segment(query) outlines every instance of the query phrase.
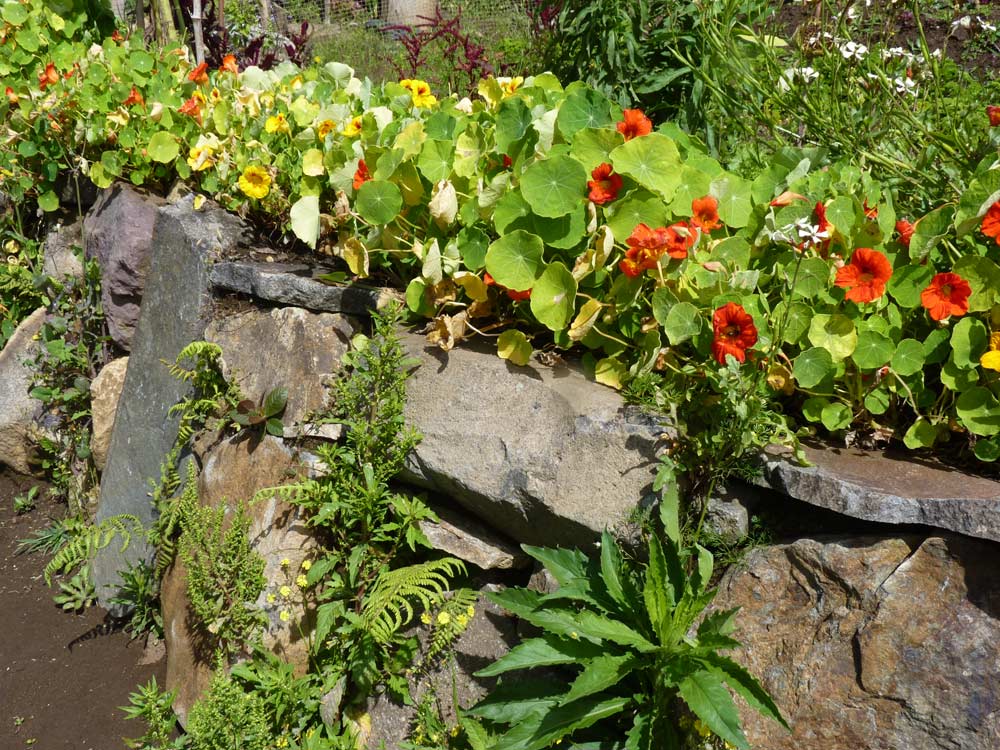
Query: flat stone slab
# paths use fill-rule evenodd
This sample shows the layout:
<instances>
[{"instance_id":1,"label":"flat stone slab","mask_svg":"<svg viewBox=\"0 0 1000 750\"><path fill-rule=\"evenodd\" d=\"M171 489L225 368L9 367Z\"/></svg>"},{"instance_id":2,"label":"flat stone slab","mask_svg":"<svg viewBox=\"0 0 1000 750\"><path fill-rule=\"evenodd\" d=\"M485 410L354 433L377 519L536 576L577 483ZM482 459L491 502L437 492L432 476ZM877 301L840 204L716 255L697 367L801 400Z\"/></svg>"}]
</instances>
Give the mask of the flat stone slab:
<instances>
[{"instance_id":1,"label":"flat stone slab","mask_svg":"<svg viewBox=\"0 0 1000 750\"><path fill-rule=\"evenodd\" d=\"M763 477L756 483L783 493L797 500L863 520L895 524L921 524L987 540L1000 541L1000 482L967 474L955 469L874 451L851 448L805 446L805 453L812 466L798 466L777 449L770 449L763 456Z\"/></svg>"},{"instance_id":2,"label":"flat stone slab","mask_svg":"<svg viewBox=\"0 0 1000 750\"><path fill-rule=\"evenodd\" d=\"M399 299L399 294L391 290L356 286L335 286L316 279L330 270L319 267L301 264L244 262L218 262L211 268L210 279L215 288L249 295L256 298L286 305L304 307L315 311L363 315L382 308L390 299Z\"/></svg>"}]
</instances>

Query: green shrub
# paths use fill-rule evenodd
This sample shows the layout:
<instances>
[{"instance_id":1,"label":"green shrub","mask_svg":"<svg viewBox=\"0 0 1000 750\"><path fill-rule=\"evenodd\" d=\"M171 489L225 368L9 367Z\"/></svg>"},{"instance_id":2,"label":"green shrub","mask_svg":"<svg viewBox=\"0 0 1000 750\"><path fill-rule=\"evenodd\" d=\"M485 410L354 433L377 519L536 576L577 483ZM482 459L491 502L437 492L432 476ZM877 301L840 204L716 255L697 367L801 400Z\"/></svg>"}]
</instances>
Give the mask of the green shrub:
<instances>
[{"instance_id":1,"label":"green shrub","mask_svg":"<svg viewBox=\"0 0 1000 750\"><path fill-rule=\"evenodd\" d=\"M275 738L272 734L263 700L255 694L246 692L220 667L212 680L208 693L191 708L188 718L187 729L191 750L273 750Z\"/></svg>"}]
</instances>

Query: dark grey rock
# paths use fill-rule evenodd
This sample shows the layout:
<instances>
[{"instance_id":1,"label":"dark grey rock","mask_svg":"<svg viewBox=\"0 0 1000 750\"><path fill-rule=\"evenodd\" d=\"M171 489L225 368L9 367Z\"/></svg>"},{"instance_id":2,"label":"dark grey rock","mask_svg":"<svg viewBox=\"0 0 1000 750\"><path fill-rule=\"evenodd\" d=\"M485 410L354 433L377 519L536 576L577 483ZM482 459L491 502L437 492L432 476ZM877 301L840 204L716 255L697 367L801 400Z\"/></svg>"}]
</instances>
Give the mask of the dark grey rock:
<instances>
[{"instance_id":1,"label":"dark grey rock","mask_svg":"<svg viewBox=\"0 0 1000 750\"><path fill-rule=\"evenodd\" d=\"M806 447L804 451L812 466L798 466L776 451L769 451L763 455L763 477L757 482L801 501L859 519L894 524L921 524L1000 542L1000 482L966 474L958 470L854 448Z\"/></svg>"},{"instance_id":2,"label":"dark grey rock","mask_svg":"<svg viewBox=\"0 0 1000 750\"><path fill-rule=\"evenodd\" d=\"M36 418L39 414L41 403L29 396L32 380L32 367L26 363L38 353L39 345L33 338L41 329L46 317L46 308L39 308L21 322L0 353L0 465L6 465L18 473L29 474L37 451L34 438L36 431Z\"/></svg>"},{"instance_id":3,"label":"dark grey rock","mask_svg":"<svg viewBox=\"0 0 1000 750\"><path fill-rule=\"evenodd\" d=\"M176 441L179 416L168 416L168 410L188 393L189 385L171 376L164 362L173 362L184 345L203 337L210 305L208 263L221 252L233 252L240 238L243 224L233 216L215 207L195 212L189 200L159 209L155 229L156 252L152 260L133 347L111 439L106 469L103 475L97 520L124 513L134 514L147 526L155 517L149 494L151 485L159 480L161 463ZM124 553L114 543L97 554L91 570L101 605L107 607L120 579L118 574L128 563L147 558L151 551L140 539L134 539Z\"/></svg>"},{"instance_id":4,"label":"dark grey rock","mask_svg":"<svg viewBox=\"0 0 1000 750\"><path fill-rule=\"evenodd\" d=\"M213 266L211 273L212 284L219 289L246 294L267 301L307 308L312 310L353 315L368 315L372 310L381 309L390 300L399 298L397 293L392 290L357 286L334 286L316 279L329 269L299 264L242 262L221 262Z\"/></svg>"},{"instance_id":5,"label":"dark grey rock","mask_svg":"<svg viewBox=\"0 0 1000 750\"><path fill-rule=\"evenodd\" d=\"M47 275L61 281L69 279L82 279L84 272L83 263L75 248L83 248L83 220L78 220L70 224L57 226L48 232L44 241L43 272Z\"/></svg>"},{"instance_id":6,"label":"dark grey rock","mask_svg":"<svg viewBox=\"0 0 1000 750\"><path fill-rule=\"evenodd\" d=\"M129 350L139 317L159 209L164 204L161 199L138 191L129 185L117 183L101 193L97 202L84 219L84 229L87 257L97 259L101 269L103 307L111 337L122 349Z\"/></svg>"},{"instance_id":7,"label":"dark grey rock","mask_svg":"<svg viewBox=\"0 0 1000 750\"><path fill-rule=\"evenodd\" d=\"M654 421L625 407L619 393L589 381L573 367L512 366L491 351L461 347L447 352L427 347L424 338L409 333L403 337L407 350L423 363L408 380L406 418L423 436L402 474L405 480L437 491L513 539L523 543L550 546L593 543L603 529L617 526L650 491L656 468L657 440L665 430Z\"/></svg>"}]
</instances>

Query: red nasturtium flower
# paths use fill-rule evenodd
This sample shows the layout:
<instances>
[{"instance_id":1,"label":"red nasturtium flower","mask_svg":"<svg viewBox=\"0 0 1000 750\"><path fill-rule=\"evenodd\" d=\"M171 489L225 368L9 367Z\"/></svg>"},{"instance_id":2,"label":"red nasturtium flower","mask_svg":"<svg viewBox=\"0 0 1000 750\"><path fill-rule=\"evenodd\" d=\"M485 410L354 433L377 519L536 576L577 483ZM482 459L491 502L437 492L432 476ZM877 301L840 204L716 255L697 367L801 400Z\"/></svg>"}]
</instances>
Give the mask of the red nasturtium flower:
<instances>
[{"instance_id":1,"label":"red nasturtium flower","mask_svg":"<svg viewBox=\"0 0 1000 750\"><path fill-rule=\"evenodd\" d=\"M711 196L705 196L692 201L692 214L691 223L706 233L711 232L712 230L722 226L718 213L718 203L717 199Z\"/></svg>"},{"instance_id":2,"label":"red nasturtium flower","mask_svg":"<svg viewBox=\"0 0 1000 750\"><path fill-rule=\"evenodd\" d=\"M180 114L188 115L195 119L199 126L202 124L201 103L197 97L193 96L178 109Z\"/></svg>"},{"instance_id":3,"label":"red nasturtium flower","mask_svg":"<svg viewBox=\"0 0 1000 750\"><path fill-rule=\"evenodd\" d=\"M58 72L55 67L54 63L49 62L43 72L39 74L38 79L40 89L43 91L49 86L58 83L60 79Z\"/></svg>"},{"instance_id":4,"label":"red nasturtium flower","mask_svg":"<svg viewBox=\"0 0 1000 750\"><path fill-rule=\"evenodd\" d=\"M678 222L666 228L666 236L667 240L666 251L671 258L679 260L686 258L688 256L688 252L697 240L697 226L692 223L688 224L682 222Z\"/></svg>"},{"instance_id":5,"label":"red nasturtium flower","mask_svg":"<svg viewBox=\"0 0 1000 750\"><path fill-rule=\"evenodd\" d=\"M8 101L10 105L16 105L19 100L18 94L14 91L12 87L8 86L5 89L5 94Z\"/></svg>"},{"instance_id":6,"label":"red nasturtium flower","mask_svg":"<svg viewBox=\"0 0 1000 750\"><path fill-rule=\"evenodd\" d=\"M119 43L124 42L125 38L119 31L118 29L115 29L111 37L114 42Z\"/></svg>"},{"instance_id":7,"label":"red nasturtium flower","mask_svg":"<svg viewBox=\"0 0 1000 750\"><path fill-rule=\"evenodd\" d=\"M627 109L623 111L623 120L617 123L616 128L624 137L625 141L629 141L633 138L646 135L652 132L652 122L640 109Z\"/></svg>"},{"instance_id":8,"label":"red nasturtium flower","mask_svg":"<svg viewBox=\"0 0 1000 750\"><path fill-rule=\"evenodd\" d=\"M909 248L911 239L915 228L914 224L905 219L900 219L895 224L895 228L898 234L898 240L904 247Z\"/></svg>"},{"instance_id":9,"label":"red nasturtium flower","mask_svg":"<svg viewBox=\"0 0 1000 750\"><path fill-rule=\"evenodd\" d=\"M870 207L866 198L863 203L863 210L866 218L870 220L876 220L878 216L878 206Z\"/></svg>"},{"instance_id":10,"label":"red nasturtium flower","mask_svg":"<svg viewBox=\"0 0 1000 750\"><path fill-rule=\"evenodd\" d=\"M188 80L201 85L207 84L209 80L207 74L208 66L208 62L202 62L188 74Z\"/></svg>"},{"instance_id":11,"label":"red nasturtium flower","mask_svg":"<svg viewBox=\"0 0 1000 750\"><path fill-rule=\"evenodd\" d=\"M992 205L983 218L981 225L981 230L985 236L993 238L1000 245L1000 200Z\"/></svg>"},{"instance_id":12,"label":"red nasturtium flower","mask_svg":"<svg viewBox=\"0 0 1000 750\"><path fill-rule=\"evenodd\" d=\"M497 286L505 291L508 297L513 301L523 301L530 298L532 290L530 289L519 291L513 290L498 284L489 272L484 272L483 281L486 286Z\"/></svg>"},{"instance_id":13,"label":"red nasturtium flower","mask_svg":"<svg viewBox=\"0 0 1000 750\"><path fill-rule=\"evenodd\" d=\"M353 180L353 186L354 190L358 190L364 183L372 179L369 171L364 159L360 159Z\"/></svg>"},{"instance_id":14,"label":"red nasturtium flower","mask_svg":"<svg viewBox=\"0 0 1000 750\"><path fill-rule=\"evenodd\" d=\"M960 316L968 312L968 299L972 292L970 283L957 274L949 272L936 274L932 279L929 285L921 292L921 303L928 311L931 318L937 321L943 320L951 316Z\"/></svg>"},{"instance_id":15,"label":"red nasturtium flower","mask_svg":"<svg viewBox=\"0 0 1000 750\"><path fill-rule=\"evenodd\" d=\"M513 166L513 161L509 155L504 154L502 158L502 166L504 170L509 169Z\"/></svg>"},{"instance_id":16,"label":"red nasturtium flower","mask_svg":"<svg viewBox=\"0 0 1000 750\"><path fill-rule=\"evenodd\" d=\"M887 283L892 274L892 267L887 257L882 253L869 248L857 248L852 255L849 263L838 270L835 280L835 286L847 289L845 299L859 303L868 303L880 298L885 292Z\"/></svg>"},{"instance_id":17,"label":"red nasturtium flower","mask_svg":"<svg viewBox=\"0 0 1000 750\"><path fill-rule=\"evenodd\" d=\"M144 106L145 104L144 99L142 95L135 86L132 86L129 96L123 101L123 106L130 106L135 105Z\"/></svg>"},{"instance_id":18,"label":"red nasturtium flower","mask_svg":"<svg viewBox=\"0 0 1000 750\"><path fill-rule=\"evenodd\" d=\"M713 328L714 336L711 348L713 356L720 365L726 365L726 354L731 355L742 364L746 359L746 351L756 343L758 338L758 333L752 318L740 304L730 302L714 311L713 318Z\"/></svg>"},{"instance_id":19,"label":"red nasturtium flower","mask_svg":"<svg viewBox=\"0 0 1000 750\"><path fill-rule=\"evenodd\" d=\"M220 72L228 72L235 75L239 73L239 68L234 55L230 54L225 56L219 69Z\"/></svg>"},{"instance_id":20,"label":"red nasturtium flower","mask_svg":"<svg viewBox=\"0 0 1000 750\"><path fill-rule=\"evenodd\" d=\"M991 127L995 127L1000 126L1000 106L988 105L986 109L989 121Z\"/></svg>"},{"instance_id":21,"label":"red nasturtium flower","mask_svg":"<svg viewBox=\"0 0 1000 750\"><path fill-rule=\"evenodd\" d=\"M616 199L618 194L622 187L623 183L621 176L613 172L613 166L607 163L601 163L591 173L593 179L587 182L589 190L588 199L598 205L603 205Z\"/></svg>"}]
</instances>

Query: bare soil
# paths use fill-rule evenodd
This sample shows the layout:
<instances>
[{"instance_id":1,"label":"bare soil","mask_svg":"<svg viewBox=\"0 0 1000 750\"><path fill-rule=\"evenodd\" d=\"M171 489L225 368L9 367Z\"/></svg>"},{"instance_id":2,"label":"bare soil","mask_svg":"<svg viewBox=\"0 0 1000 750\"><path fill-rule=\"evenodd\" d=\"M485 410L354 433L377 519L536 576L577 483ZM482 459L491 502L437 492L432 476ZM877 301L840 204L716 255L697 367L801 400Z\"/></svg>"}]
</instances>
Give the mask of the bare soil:
<instances>
[{"instance_id":1,"label":"bare soil","mask_svg":"<svg viewBox=\"0 0 1000 750\"><path fill-rule=\"evenodd\" d=\"M128 704L129 693L155 675L160 686L164 682L165 658L151 665L143 664L144 644L105 624L105 611L94 607L80 614L64 613L52 600L54 591L46 586L41 572L47 559L41 555L15 555L18 541L64 514L64 507L42 498L35 510L20 516L13 514L12 499L32 486L33 481L0 472L0 750L32 748L39 750L116 750L126 747L122 738L140 736L144 729L137 721L128 721L117 707Z\"/></svg>"}]
</instances>

